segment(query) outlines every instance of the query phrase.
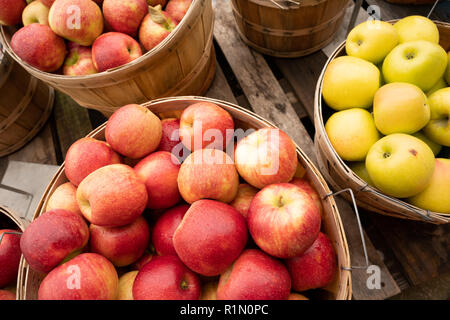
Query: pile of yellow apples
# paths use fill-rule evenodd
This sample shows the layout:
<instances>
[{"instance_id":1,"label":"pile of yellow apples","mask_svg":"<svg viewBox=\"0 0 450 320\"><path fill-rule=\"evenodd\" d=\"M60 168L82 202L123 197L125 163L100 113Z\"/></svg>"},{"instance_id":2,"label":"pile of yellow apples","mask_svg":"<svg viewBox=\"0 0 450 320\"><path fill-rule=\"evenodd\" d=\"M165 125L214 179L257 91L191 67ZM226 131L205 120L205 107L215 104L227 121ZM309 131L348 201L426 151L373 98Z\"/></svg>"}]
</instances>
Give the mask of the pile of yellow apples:
<instances>
[{"instance_id":1,"label":"pile of yellow apples","mask_svg":"<svg viewBox=\"0 0 450 320\"><path fill-rule=\"evenodd\" d=\"M337 153L360 178L389 196L400 198L423 209L450 215L450 161L449 157L450 137L450 68L449 64L450 56L439 43L440 34L436 24L427 18L419 16L410 16L400 20L394 24L375 20L366 21L356 26L348 35L345 47L347 55L332 60L325 71L322 90L323 100L334 111L326 121L325 128L330 142Z\"/></svg>"}]
</instances>

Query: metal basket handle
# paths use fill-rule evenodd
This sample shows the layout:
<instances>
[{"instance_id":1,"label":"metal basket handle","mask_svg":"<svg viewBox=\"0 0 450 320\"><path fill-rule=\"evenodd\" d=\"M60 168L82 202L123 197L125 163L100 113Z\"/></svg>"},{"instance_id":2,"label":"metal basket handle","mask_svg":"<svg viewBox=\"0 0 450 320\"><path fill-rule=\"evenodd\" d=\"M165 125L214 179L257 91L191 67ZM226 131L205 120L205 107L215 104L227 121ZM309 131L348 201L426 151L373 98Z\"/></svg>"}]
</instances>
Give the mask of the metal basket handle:
<instances>
[{"instance_id":1,"label":"metal basket handle","mask_svg":"<svg viewBox=\"0 0 450 320\"><path fill-rule=\"evenodd\" d=\"M294 7L294 8L298 8L301 4L301 1L303 0L268 0L279 8L283 10L288 10ZM296 5L295 6L287 5L287 7L284 3L288 3ZM284 2L282 3L284 4L280 3L280 2Z\"/></svg>"}]
</instances>

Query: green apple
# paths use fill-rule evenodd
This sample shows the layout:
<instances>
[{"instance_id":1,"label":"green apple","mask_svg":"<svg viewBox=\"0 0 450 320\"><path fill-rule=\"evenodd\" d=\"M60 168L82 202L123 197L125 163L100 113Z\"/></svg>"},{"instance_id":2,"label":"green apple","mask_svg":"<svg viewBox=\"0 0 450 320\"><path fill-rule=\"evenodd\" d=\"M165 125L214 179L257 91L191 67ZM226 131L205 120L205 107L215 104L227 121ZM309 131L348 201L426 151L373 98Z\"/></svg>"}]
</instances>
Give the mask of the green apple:
<instances>
[{"instance_id":1,"label":"green apple","mask_svg":"<svg viewBox=\"0 0 450 320\"><path fill-rule=\"evenodd\" d=\"M423 209L446 214L450 214L450 159L443 159L439 158L435 160L435 168L429 185L420 193L411 198L407 199L408 202L418 207Z\"/></svg>"},{"instance_id":2,"label":"green apple","mask_svg":"<svg viewBox=\"0 0 450 320\"><path fill-rule=\"evenodd\" d=\"M373 182L370 177L367 171L364 161L359 161L357 162L348 162L347 164L352 171L360 178L366 182L368 183L368 185L374 186Z\"/></svg>"},{"instance_id":3,"label":"green apple","mask_svg":"<svg viewBox=\"0 0 450 320\"><path fill-rule=\"evenodd\" d=\"M371 114L367 110L359 108L353 108L334 113L327 121L325 127L328 137L333 147L342 159L348 161L361 161L365 159L368 151L373 144L380 139L380 135L375 126L373 118Z\"/></svg>"},{"instance_id":4,"label":"green apple","mask_svg":"<svg viewBox=\"0 0 450 320\"><path fill-rule=\"evenodd\" d=\"M380 88L375 94L373 106L374 121L377 128L382 134L387 135L394 133L406 133L411 134L420 130L427 124L430 119L430 108L427 102L427 98L420 88L412 84L399 82L387 84Z\"/></svg>"},{"instance_id":5,"label":"green apple","mask_svg":"<svg viewBox=\"0 0 450 320\"><path fill-rule=\"evenodd\" d=\"M396 133L384 137L374 144L369 151L366 158L366 166L368 173L374 184L377 188L386 194L394 197L405 198L413 196L423 191L429 183L433 174L435 163L435 159L432 150L421 140L410 135L400 133Z\"/></svg>"},{"instance_id":6,"label":"green apple","mask_svg":"<svg viewBox=\"0 0 450 320\"><path fill-rule=\"evenodd\" d=\"M424 40L439 44L439 31L437 27L434 22L427 18L422 16L409 16L400 20L394 24L394 28L397 30L399 37L399 42L402 43L419 40Z\"/></svg>"},{"instance_id":7,"label":"green apple","mask_svg":"<svg viewBox=\"0 0 450 320\"><path fill-rule=\"evenodd\" d=\"M376 64L382 61L385 57L399 42L399 37L395 28L389 23L378 20L368 20L354 27L347 37L346 44L346 49L347 55L361 58Z\"/></svg>"},{"instance_id":8,"label":"green apple","mask_svg":"<svg viewBox=\"0 0 450 320\"><path fill-rule=\"evenodd\" d=\"M443 77L441 77L433 86L433 87L426 92L424 93L428 96L429 96L438 90L442 89L443 88L447 87L446 81L445 81Z\"/></svg>"},{"instance_id":9,"label":"green apple","mask_svg":"<svg viewBox=\"0 0 450 320\"><path fill-rule=\"evenodd\" d=\"M424 129L425 135L433 141L441 145L445 146L450 147L450 86L439 90L435 92L428 98L428 102L430 106L431 112L431 119L427 125Z\"/></svg>"},{"instance_id":10,"label":"green apple","mask_svg":"<svg viewBox=\"0 0 450 320\"><path fill-rule=\"evenodd\" d=\"M406 82L414 84L421 88L425 92L431 89L436 82L442 77L446 69L447 63L447 55L445 51L440 45L428 41L420 40L400 44L389 53L383 62L382 71L386 83L399 82Z\"/></svg>"},{"instance_id":11,"label":"green apple","mask_svg":"<svg viewBox=\"0 0 450 320\"><path fill-rule=\"evenodd\" d=\"M374 96L380 85L380 70L373 64L360 58L347 56L342 56L333 60L328 66L324 75L322 91L325 102L336 111L353 108L368 108L372 105Z\"/></svg>"},{"instance_id":12,"label":"green apple","mask_svg":"<svg viewBox=\"0 0 450 320\"><path fill-rule=\"evenodd\" d=\"M450 85L450 50L447 55L447 59L448 61L446 71L444 77L448 85Z\"/></svg>"},{"instance_id":13,"label":"green apple","mask_svg":"<svg viewBox=\"0 0 450 320\"><path fill-rule=\"evenodd\" d=\"M427 144L433 152L434 155L436 156L442 150L442 146L436 143L431 140L421 131L420 131L413 134L411 135L413 136L420 139L421 140Z\"/></svg>"}]
</instances>

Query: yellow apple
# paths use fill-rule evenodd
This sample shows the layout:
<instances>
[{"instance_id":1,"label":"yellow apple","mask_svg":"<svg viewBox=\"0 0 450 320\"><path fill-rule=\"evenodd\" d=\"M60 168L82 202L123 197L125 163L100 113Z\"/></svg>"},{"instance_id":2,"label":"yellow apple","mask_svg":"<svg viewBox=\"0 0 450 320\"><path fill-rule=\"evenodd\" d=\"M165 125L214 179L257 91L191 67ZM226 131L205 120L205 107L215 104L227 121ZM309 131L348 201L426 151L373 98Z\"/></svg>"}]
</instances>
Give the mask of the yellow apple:
<instances>
[{"instance_id":1,"label":"yellow apple","mask_svg":"<svg viewBox=\"0 0 450 320\"><path fill-rule=\"evenodd\" d=\"M367 154L366 161L366 167L369 175L375 186L384 193L391 196L401 198L405 198L413 196L423 191L427 186L431 180L435 165L433 152L423 141L410 135L400 133L396 133L384 137L374 144Z\"/></svg>"},{"instance_id":2,"label":"yellow apple","mask_svg":"<svg viewBox=\"0 0 450 320\"><path fill-rule=\"evenodd\" d=\"M132 271L122 275L119 279L118 292L117 296L117 300L134 300L132 291L134 282L137 275L139 271Z\"/></svg>"},{"instance_id":3,"label":"yellow apple","mask_svg":"<svg viewBox=\"0 0 450 320\"><path fill-rule=\"evenodd\" d=\"M387 84L380 88L375 94L373 106L373 112L375 124L377 128L382 134L387 135L394 133L406 133L411 134L420 130L427 124L430 119L430 108L427 102L427 98L420 88L412 84L399 82Z\"/></svg>"},{"instance_id":4,"label":"yellow apple","mask_svg":"<svg viewBox=\"0 0 450 320\"><path fill-rule=\"evenodd\" d=\"M447 61L448 59L447 67L444 77L448 85L450 85L450 50L447 55Z\"/></svg>"},{"instance_id":5,"label":"yellow apple","mask_svg":"<svg viewBox=\"0 0 450 320\"><path fill-rule=\"evenodd\" d=\"M450 159L445 159L439 158L435 160L435 168L429 185L420 193L408 199L408 202L423 209L441 213L450 214Z\"/></svg>"},{"instance_id":6,"label":"yellow apple","mask_svg":"<svg viewBox=\"0 0 450 320\"><path fill-rule=\"evenodd\" d=\"M367 171L364 161L360 161L356 162L348 162L347 164L352 171L360 178L366 182L367 182L368 185L374 186L374 185Z\"/></svg>"},{"instance_id":7,"label":"yellow apple","mask_svg":"<svg viewBox=\"0 0 450 320\"><path fill-rule=\"evenodd\" d=\"M424 129L424 132L426 136L436 143L445 146L450 147L450 86L439 90L434 93L428 98L428 102L430 106L431 112L431 119L427 125Z\"/></svg>"},{"instance_id":8,"label":"yellow apple","mask_svg":"<svg viewBox=\"0 0 450 320\"><path fill-rule=\"evenodd\" d=\"M439 90L443 88L447 87L446 81L445 81L443 77L441 77L433 86L433 87L426 92L424 93L428 96L427 97L429 96L438 90Z\"/></svg>"},{"instance_id":9,"label":"yellow apple","mask_svg":"<svg viewBox=\"0 0 450 320\"><path fill-rule=\"evenodd\" d=\"M354 27L347 37L346 44L346 49L347 55L361 58L376 64L382 61L385 57L399 42L399 37L395 28L389 23L378 20L368 20Z\"/></svg>"},{"instance_id":10,"label":"yellow apple","mask_svg":"<svg viewBox=\"0 0 450 320\"><path fill-rule=\"evenodd\" d=\"M354 108L334 113L327 121L325 127L328 137L333 147L342 159L348 161L361 161L365 159L368 151L371 147L380 137L379 133L376 128L372 115L367 110L359 108Z\"/></svg>"},{"instance_id":11,"label":"yellow apple","mask_svg":"<svg viewBox=\"0 0 450 320\"><path fill-rule=\"evenodd\" d=\"M372 104L374 96L380 85L380 71L374 64L359 58L347 56L343 56L335 59L330 63L324 75L322 91L325 102L336 111L353 108L369 108Z\"/></svg>"},{"instance_id":12,"label":"yellow apple","mask_svg":"<svg viewBox=\"0 0 450 320\"><path fill-rule=\"evenodd\" d=\"M421 131L420 131L413 134L412 135L417 138L418 138L427 144L433 152L434 155L436 156L441 151L442 147L442 146L436 143L431 140Z\"/></svg>"},{"instance_id":13,"label":"yellow apple","mask_svg":"<svg viewBox=\"0 0 450 320\"><path fill-rule=\"evenodd\" d=\"M393 27L397 30L399 37L399 42L402 43L418 40L424 40L429 41L435 43L439 43L439 31L437 27L434 22L424 16L415 16L409 16L402 19L395 23Z\"/></svg>"}]
</instances>

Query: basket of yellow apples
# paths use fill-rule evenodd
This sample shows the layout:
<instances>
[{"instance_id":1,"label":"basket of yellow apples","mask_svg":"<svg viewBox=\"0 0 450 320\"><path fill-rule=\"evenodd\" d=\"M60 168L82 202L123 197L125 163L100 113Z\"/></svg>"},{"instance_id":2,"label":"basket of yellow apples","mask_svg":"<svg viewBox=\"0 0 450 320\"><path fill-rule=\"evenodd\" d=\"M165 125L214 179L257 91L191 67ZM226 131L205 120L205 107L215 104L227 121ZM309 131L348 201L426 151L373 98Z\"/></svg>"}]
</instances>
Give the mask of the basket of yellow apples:
<instances>
[{"instance_id":1,"label":"basket of yellow apples","mask_svg":"<svg viewBox=\"0 0 450 320\"><path fill-rule=\"evenodd\" d=\"M450 108L450 69L448 65L450 44L450 24L431 20L418 16L411 16L400 20L388 22L369 20L358 25L349 34L346 41L337 48L327 62L320 76L315 93L315 143L320 170L335 189L350 188L356 193L358 205L371 211L400 218L423 221L438 224L448 223L450 219Z\"/></svg>"}]
</instances>

